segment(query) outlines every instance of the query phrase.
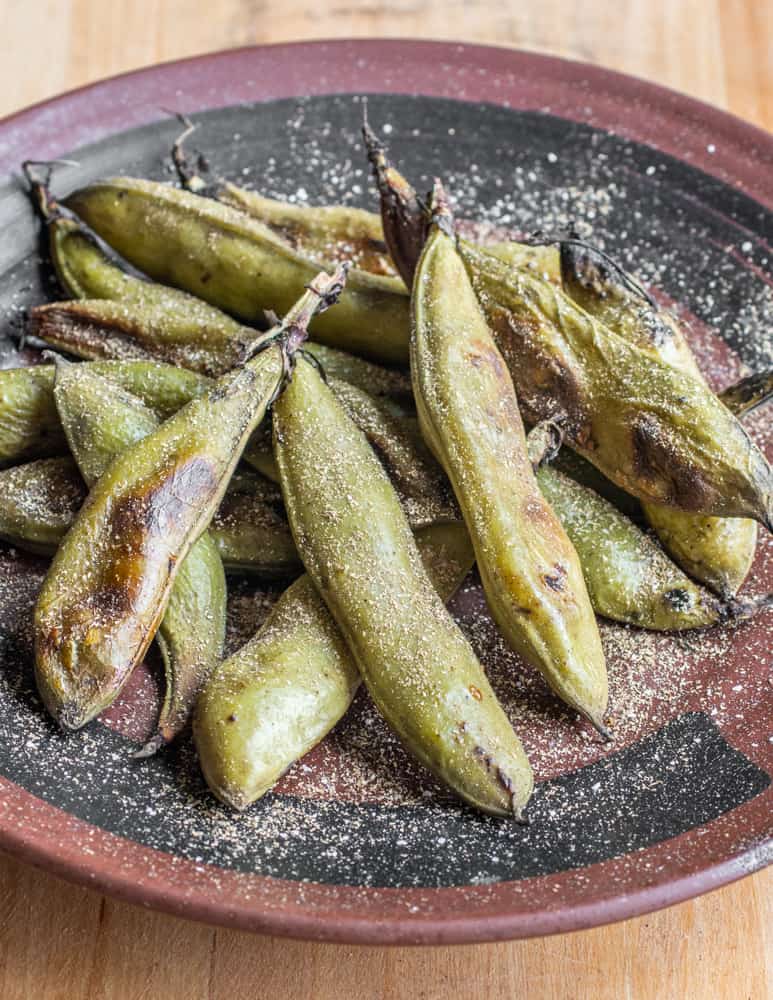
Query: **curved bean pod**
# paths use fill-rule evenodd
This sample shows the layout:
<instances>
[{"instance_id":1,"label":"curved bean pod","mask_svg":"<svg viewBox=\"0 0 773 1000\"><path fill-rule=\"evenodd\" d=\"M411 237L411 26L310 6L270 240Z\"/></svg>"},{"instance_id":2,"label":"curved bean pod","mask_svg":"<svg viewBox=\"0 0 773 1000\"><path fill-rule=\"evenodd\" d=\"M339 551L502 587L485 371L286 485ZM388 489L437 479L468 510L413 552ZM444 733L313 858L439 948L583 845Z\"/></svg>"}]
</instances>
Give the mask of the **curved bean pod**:
<instances>
[{"instance_id":1,"label":"curved bean pod","mask_svg":"<svg viewBox=\"0 0 773 1000\"><path fill-rule=\"evenodd\" d=\"M395 493L370 446L316 372L301 357L291 382L274 406L274 440L286 509L298 550L311 577L346 640L375 704L409 750L470 804L495 815L518 815L531 794L532 778L526 757L472 650L432 587Z\"/></svg>"},{"instance_id":2,"label":"curved bean pod","mask_svg":"<svg viewBox=\"0 0 773 1000\"><path fill-rule=\"evenodd\" d=\"M513 267L470 242L459 241L459 250L487 319L511 373L523 415L530 424L559 419L568 442L622 488L643 500L706 515L753 518L771 529L773 525L773 470L742 428L705 385L617 335L576 305L564 292L532 269ZM380 191L384 234L401 273L408 281L415 267L427 217L406 182L391 168L386 172L384 149L378 149L374 170ZM395 244L403 247L402 263L396 255Z\"/></svg>"},{"instance_id":3,"label":"curved bean pod","mask_svg":"<svg viewBox=\"0 0 773 1000\"><path fill-rule=\"evenodd\" d=\"M112 702L147 649L164 612L179 565L209 523L249 437L281 385L288 358L302 341L311 314L333 302L341 286L341 276L320 276L287 317L275 341L242 368L218 380L204 395L194 400L154 432L117 457L92 490L88 500L59 549L43 583L35 613L36 679L46 708L67 728L79 728Z\"/></svg>"},{"instance_id":4,"label":"curved bean pod","mask_svg":"<svg viewBox=\"0 0 773 1000\"><path fill-rule=\"evenodd\" d=\"M573 300L611 329L647 352L700 381L704 380L680 325L674 316L631 289L621 273L617 273L590 249L564 243L560 251L563 287ZM674 508L644 501L642 505L648 521L669 553L692 576L726 598L737 593L748 573L754 558L758 534L756 521L745 518L726 518L691 514ZM735 413L742 403L730 407Z\"/></svg>"},{"instance_id":5,"label":"curved bean pod","mask_svg":"<svg viewBox=\"0 0 773 1000\"><path fill-rule=\"evenodd\" d=\"M172 584L167 605L156 636L165 669L166 691L155 733L141 753L145 757L180 733L187 721L199 687L222 654L225 633L226 587L223 566L213 539L206 531L191 546ZM59 362L57 368L54 391L57 408L73 455L87 485L91 488L107 470L115 457L156 430L159 422L154 414L138 400L85 366Z\"/></svg>"},{"instance_id":6,"label":"curved bean pod","mask_svg":"<svg viewBox=\"0 0 773 1000\"><path fill-rule=\"evenodd\" d=\"M215 669L203 689L194 715L194 736L202 770L213 794L235 809L243 809L267 792L290 766L324 738L345 713L360 682L360 673L338 628L308 575L303 575L285 591L254 638ZM465 528L459 523L433 526L418 530L416 540L426 570L444 602L450 598L472 567L474 556Z\"/></svg>"},{"instance_id":7,"label":"curved bean pod","mask_svg":"<svg viewBox=\"0 0 773 1000\"><path fill-rule=\"evenodd\" d=\"M318 271L317 264L293 250L268 227L230 206L155 182L129 178L116 178L95 183L70 195L65 204L129 262L155 280L180 288L248 323L262 322L265 310L284 313ZM350 274L335 316L319 316L311 328L314 339L386 363L404 362L407 356L408 324L408 299L401 284L394 279L354 270Z\"/></svg>"},{"instance_id":8,"label":"curved bean pod","mask_svg":"<svg viewBox=\"0 0 773 1000\"><path fill-rule=\"evenodd\" d=\"M484 319L456 247L451 222L441 203L414 278L411 369L421 428L451 481L474 545L478 567L491 613L509 644L540 672L554 692L602 731L608 696L606 668L599 633L576 553L560 523L543 498L533 474L513 384Z\"/></svg>"}]
</instances>

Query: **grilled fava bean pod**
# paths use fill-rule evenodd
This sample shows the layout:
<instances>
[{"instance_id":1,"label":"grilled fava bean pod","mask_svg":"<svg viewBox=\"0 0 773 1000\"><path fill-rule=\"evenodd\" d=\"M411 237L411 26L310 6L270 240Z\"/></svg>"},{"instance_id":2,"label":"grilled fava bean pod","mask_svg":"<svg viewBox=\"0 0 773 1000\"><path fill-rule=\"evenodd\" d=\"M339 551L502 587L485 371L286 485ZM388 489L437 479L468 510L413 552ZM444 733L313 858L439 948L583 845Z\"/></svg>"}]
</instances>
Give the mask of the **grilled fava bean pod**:
<instances>
[{"instance_id":1,"label":"grilled fava bean pod","mask_svg":"<svg viewBox=\"0 0 773 1000\"><path fill-rule=\"evenodd\" d=\"M564 527L578 555L594 611L608 618L652 630L674 631L706 627L748 617L771 605L769 596L744 600L721 600L693 582L668 557L657 543L603 497L551 466L543 465L536 473L540 489Z\"/></svg>"},{"instance_id":2,"label":"grilled fava bean pod","mask_svg":"<svg viewBox=\"0 0 773 1000\"><path fill-rule=\"evenodd\" d=\"M262 322L265 310L284 313L319 269L315 263L294 250L267 226L228 205L155 182L131 178L116 178L95 183L70 195L65 204L71 210L130 263L155 280L182 289L248 323ZM320 315L312 326L313 337L317 340L387 364L404 362L407 356L408 325L408 298L398 280L353 269L334 317Z\"/></svg>"},{"instance_id":3,"label":"grilled fava bean pod","mask_svg":"<svg viewBox=\"0 0 773 1000\"><path fill-rule=\"evenodd\" d=\"M527 759L468 642L442 604L427 575L393 487L363 434L357 429L314 368L300 358L291 381L273 408L274 445L288 517L302 561L346 640L376 706L409 750L468 803L496 815L518 815L529 798L533 781Z\"/></svg>"},{"instance_id":4,"label":"grilled fava bean pod","mask_svg":"<svg viewBox=\"0 0 773 1000\"><path fill-rule=\"evenodd\" d=\"M156 637L165 667L166 691L155 733L141 753L145 757L173 738L184 728L201 684L222 654L226 619L226 587L223 566L216 545L208 532L204 532L191 546L175 577ZM54 391L57 408L71 449L86 484L90 487L104 474L115 457L156 430L159 422L154 414L137 399L100 376L87 366L58 362Z\"/></svg>"},{"instance_id":5,"label":"grilled fava bean pod","mask_svg":"<svg viewBox=\"0 0 773 1000\"><path fill-rule=\"evenodd\" d=\"M32 312L32 332L56 346L57 334L61 331L65 340L76 335L89 350L90 358L150 358L180 364L208 375L221 375L243 361L256 334L199 298L148 280L118 259L111 249L67 210L61 207L44 184L31 179L33 197L47 225L51 258L60 284L71 298L88 301L62 310L56 305L39 307ZM112 354L100 348L107 329L114 345Z\"/></svg>"},{"instance_id":6,"label":"grilled fava bean pod","mask_svg":"<svg viewBox=\"0 0 773 1000\"><path fill-rule=\"evenodd\" d=\"M41 459L0 471L0 538L27 551L42 555L52 554L71 525L86 496L83 481L73 461L68 456Z\"/></svg>"},{"instance_id":7,"label":"grilled fava bean pod","mask_svg":"<svg viewBox=\"0 0 773 1000\"><path fill-rule=\"evenodd\" d=\"M186 153L183 143L196 127L187 118L183 118L186 129L173 146L172 156L182 184L191 192L213 198L249 215L267 226L294 249L322 263L348 262L355 267L371 273L394 276L396 272L384 241L380 218L377 214L354 207L341 205L318 206L266 197L255 191L240 187L220 177L202 176Z\"/></svg>"},{"instance_id":8,"label":"grilled fava bean pod","mask_svg":"<svg viewBox=\"0 0 773 1000\"><path fill-rule=\"evenodd\" d=\"M67 728L79 728L112 702L147 649L165 609L179 565L209 523L249 437L281 385L289 358L303 341L311 314L336 300L342 277L319 275L261 352L243 367L215 382L204 395L194 400L154 432L118 456L98 481L54 558L39 595L35 615L36 679L46 708Z\"/></svg>"},{"instance_id":9,"label":"grilled fava bean pod","mask_svg":"<svg viewBox=\"0 0 773 1000\"><path fill-rule=\"evenodd\" d=\"M232 476L225 495L211 523L209 531L227 571L247 573L270 579L281 579L297 574L302 568L285 516L279 487L246 469L240 469ZM63 456L49 459L41 459L0 471L0 538L26 551L49 556L53 555L75 519L87 496L82 477L72 458Z\"/></svg>"},{"instance_id":10,"label":"grilled fava bean pod","mask_svg":"<svg viewBox=\"0 0 773 1000\"><path fill-rule=\"evenodd\" d=\"M46 364L13 369L0 370L0 467L30 459L62 454L68 449L54 401L54 365ZM168 365L144 361L121 362L120 361L94 362L94 370L139 398L162 419L166 419L205 391L209 381L195 373Z\"/></svg>"},{"instance_id":11,"label":"grilled fava bean pod","mask_svg":"<svg viewBox=\"0 0 773 1000\"><path fill-rule=\"evenodd\" d=\"M254 638L214 670L198 699L194 719L194 734L201 767L210 788L217 797L235 809L244 809L271 788L290 766L318 743L343 717L360 682L360 674L345 641L309 576L303 575L285 591ZM416 532L416 541L427 572L442 599L448 601L471 568L474 556L465 527L459 523L430 526Z\"/></svg>"},{"instance_id":12,"label":"grilled fava bean pod","mask_svg":"<svg viewBox=\"0 0 773 1000\"><path fill-rule=\"evenodd\" d=\"M460 244L460 251L487 319L514 379L521 409L529 423L551 418L560 422L568 443L624 489L643 500L673 506L690 512L733 517L751 517L768 526L773 516L773 471L735 418L702 382L676 369L614 333L574 304L563 292L525 269L513 269L469 244Z\"/></svg>"},{"instance_id":13,"label":"grilled fava bean pod","mask_svg":"<svg viewBox=\"0 0 773 1000\"><path fill-rule=\"evenodd\" d=\"M171 351L163 328L169 315L179 316L179 306L156 308L152 312L136 304L98 299L55 303L34 307L30 312L29 333L53 347L87 360L114 359L141 359L163 361L206 374L221 374L233 368L244 355L244 344L260 336L256 331L240 326L242 343L237 348L232 340L224 351L216 345L203 345L193 334L185 344L176 343ZM376 397L394 399L396 405L410 405L410 382L402 371L385 367L325 345L308 343L305 349L317 358L328 373L352 384Z\"/></svg>"},{"instance_id":14,"label":"grilled fava bean pod","mask_svg":"<svg viewBox=\"0 0 773 1000\"><path fill-rule=\"evenodd\" d=\"M52 262L64 290L77 301L39 306L31 309L29 332L53 346L87 359L142 358L169 362L209 375L221 375L239 363L259 333L238 323L222 311L185 292L153 282L135 272L75 217L61 208L45 186L33 186L38 206L48 225ZM372 395L410 399L410 382L403 373L374 364L328 346L310 343L306 349L315 354L328 372L361 387Z\"/></svg>"},{"instance_id":15,"label":"grilled fava bean pod","mask_svg":"<svg viewBox=\"0 0 773 1000\"><path fill-rule=\"evenodd\" d=\"M566 241L560 250L563 287L574 301L616 333L677 369L704 381L680 324L674 317L637 289L627 276L592 249ZM748 573L754 558L757 540L757 523L748 518L723 518L691 514L674 508L644 501L643 508L648 521L669 553L689 574L723 596L732 596L738 591ZM734 394L735 406L723 400L735 414L743 405L756 405L764 395L764 375Z\"/></svg>"},{"instance_id":16,"label":"grilled fava bean pod","mask_svg":"<svg viewBox=\"0 0 773 1000\"><path fill-rule=\"evenodd\" d=\"M737 593L747 576L754 559L758 534L756 522L743 518L723 518L689 514L676 509L653 504L642 504L646 518L668 552L691 576L703 583L724 598L729 598ZM767 372L744 380L720 394L719 398L738 416L750 411L770 398L773 391L771 373Z\"/></svg>"},{"instance_id":17,"label":"grilled fava bean pod","mask_svg":"<svg viewBox=\"0 0 773 1000\"><path fill-rule=\"evenodd\" d=\"M477 563L491 613L510 645L540 671L554 692L602 730L608 695L606 668L599 634L578 558L560 522L542 496L533 474L513 383L487 326L455 244L452 225L439 188L435 191L437 214L414 277L411 369L421 429L451 480L475 549Z\"/></svg>"},{"instance_id":18,"label":"grilled fava bean pod","mask_svg":"<svg viewBox=\"0 0 773 1000\"><path fill-rule=\"evenodd\" d=\"M754 518L770 528L773 524L773 471L741 426L702 382L676 369L634 343L628 342L581 309L560 289L533 269L514 267L469 242L459 240L458 247L487 320L513 378L520 407L527 422L560 421L567 442L617 484L641 500L707 515ZM398 267L409 278L415 264L415 245L426 224L426 213L403 196L404 181L396 172L374 169L380 191L384 234L391 251L396 243L409 248Z\"/></svg>"}]
</instances>

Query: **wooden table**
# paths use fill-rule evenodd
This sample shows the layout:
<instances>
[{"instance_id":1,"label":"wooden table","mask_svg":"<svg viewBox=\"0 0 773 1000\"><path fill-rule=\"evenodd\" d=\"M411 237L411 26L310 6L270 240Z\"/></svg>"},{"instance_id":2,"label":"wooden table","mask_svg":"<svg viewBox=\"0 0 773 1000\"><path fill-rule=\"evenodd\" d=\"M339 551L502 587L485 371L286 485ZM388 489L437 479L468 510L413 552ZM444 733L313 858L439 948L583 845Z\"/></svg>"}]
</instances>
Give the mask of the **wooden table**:
<instances>
[{"instance_id":1,"label":"wooden table","mask_svg":"<svg viewBox=\"0 0 773 1000\"><path fill-rule=\"evenodd\" d=\"M117 903L0 857L0 997L4 1000L130 1000L153 997L223 1000L269 996L276 1000L380 997L425 1000L442 997L539 998L763 1000L773 995L773 877L770 870L681 906L607 928L529 942L439 949L377 949L304 944L213 929ZM773 128L773 3L756 0L589 0L582 4L549 0L531 4L507 0L316 0L215 0L197 5L185 0L134 0L126 4L99 0L1 0L0 20L4 41L0 72L0 115L77 85L139 66L231 46L314 37L382 35L446 37L450 29L458 38L537 49L601 64L652 79L728 109L760 125Z\"/></svg>"}]
</instances>

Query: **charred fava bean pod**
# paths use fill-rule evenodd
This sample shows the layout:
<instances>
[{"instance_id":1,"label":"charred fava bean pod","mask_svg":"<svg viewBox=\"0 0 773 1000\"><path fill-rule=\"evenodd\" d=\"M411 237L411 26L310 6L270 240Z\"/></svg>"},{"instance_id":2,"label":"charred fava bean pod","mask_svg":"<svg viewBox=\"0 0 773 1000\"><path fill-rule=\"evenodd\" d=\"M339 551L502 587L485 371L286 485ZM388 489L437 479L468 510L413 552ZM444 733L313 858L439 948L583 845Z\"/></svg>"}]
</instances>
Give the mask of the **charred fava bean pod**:
<instances>
[{"instance_id":1,"label":"charred fava bean pod","mask_svg":"<svg viewBox=\"0 0 773 1000\"><path fill-rule=\"evenodd\" d=\"M31 332L55 346L67 348L67 341L78 340L89 358L148 358L182 365L209 375L221 375L243 361L256 334L202 300L177 289L154 283L132 269L78 219L56 201L46 186L32 177L31 184L34 201L47 224L51 258L60 284L71 298L87 301L62 308L57 304L35 308L31 316ZM109 335L113 351L105 350L104 341Z\"/></svg>"},{"instance_id":2,"label":"charred fava bean pod","mask_svg":"<svg viewBox=\"0 0 773 1000\"><path fill-rule=\"evenodd\" d=\"M150 181L128 178L117 178L95 183L70 195L65 204L124 258L153 279L184 290L248 323L262 321L266 309L284 313L319 269L313 261L296 252L265 225L239 211L213 200ZM319 316L311 328L316 340L386 363L404 362L407 356L408 326L408 297L397 279L352 270L334 318Z\"/></svg>"},{"instance_id":3,"label":"charred fava bean pod","mask_svg":"<svg viewBox=\"0 0 773 1000\"><path fill-rule=\"evenodd\" d=\"M563 287L573 300L619 335L680 371L704 381L682 328L674 316L662 309L621 270L591 248L571 242L563 242L560 251ZM648 521L669 553L690 575L725 597L735 594L746 578L754 558L758 534L756 522L746 518L725 518L691 514L674 508L644 501L643 508ZM756 405L764 395L764 375L737 393L736 406L722 399L736 415L743 405Z\"/></svg>"},{"instance_id":4,"label":"charred fava bean pod","mask_svg":"<svg viewBox=\"0 0 773 1000\"><path fill-rule=\"evenodd\" d=\"M152 282L133 271L75 217L61 208L44 185L33 185L38 206L48 225L50 251L55 270L65 291L77 301L40 306L31 309L29 332L55 347L90 360L105 358L145 358L177 364L208 375L221 375L239 363L258 333L198 298L177 289ZM324 345L307 344L307 349L319 357L327 370L376 396L410 397L410 382L403 373L382 367Z\"/></svg>"},{"instance_id":5,"label":"charred fava bean pod","mask_svg":"<svg viewBox=\"0 0 773 1000\"><path fill-rule=\"evenodd\" d=\"M513 384L479 306L456 247L451 220L440 187L435 186L435 220L414 277L411 369L421 429L450 478L475 548L477 563L491 613L508 642L543 675L554 692L602 731L608 696L606 668L598 630L576 553L560 523L541 494L534 477Z\"/></svg>"},{"instance_id":6,"label":"charred fava bean pod","mask_svg":"<svg viewBox=\"0 0 773 1000\"><path fill-rule=\"evenodd\" d=\"M0 467L29 459L63 454L67 446L53 397L54 365L37 365L0 371ZM168 365L142 361L126 362L95 362L94 370L137 396L162 419L166 419L204 391L209 384L206 379L194 373Z\"/></svg>"},{"instance_id":7,"label":"charred fava bean pod","mask_svg":"<svg viewBox=\"0 0 773 1000\"><path fill-rule=\"evenodd\" d=\"M222 502L211 523L209 531L227 571L248 573L270 579L282 579L299 572L302 568L284 512L280 488L246 469L234 473ZM0 538L26 551L49 556L53 555L75 519L87 496L82 476L69 456L38 460L0 471Z\"/></svg>"},{"instance_id":8,"label":"charred fava bean pod","mask_svg":"<svg viewBox=\"0 0 773 1000\"><path fill-rule=\"evenodd\" d=\"M376 706L409 750L468 803L496 815L518 815L531 794L532 776L524 752L473 651L432 586L394 490L364 435L357 429L314 368L300 358L292 379L274 407L274 445L288 517L302 561L346 640Z\"/></svg>"},{"instance_id":9,"label":"charred fava bean pod","mask_svg":"<svg viewBox=\"0 0 773 1000\"><path fill-rule=\"evenodd\" d=\"M459 250L489 325L511 373L522 413L529 424L560 420L567 442L597 466L605 475L640 500L707 515L752 518L773 527L773 471L737 421L704 384L616 334L576 305L563 291L531 269L513 267L470 242L459 241ZM413 251L426 223L421 210L401 194L406 182L377 166L375 172L380 191L384 232L390 251L397 242L407 249L397 267L409 278L417 258Z\"/></svg>"},{"instance_id":10,"label":"charred fava bean pod","mask_svg":"<svg viewBox=\"0 0 773 1000\"><path fill-rule=\"evenodd\" d=\"M119 360L151 360L162 361L211 376L220 375L241 363L247 355L250 343L259 335L240 326L240 338L213 338L195 322L197 307L181 309L158 304L153 305L104 299L95 299L42 305L31 309L28 327L30 334L49 345L88 360L114 359ZM169 323L170 317L174 317L174 324Z\"/></svg>"},{"instance_id":11,"label":"charred fava bean pod","mask_svg":"<svg viewBox=\"0 0 773 1000\"><path fill-rule=\"evenodd\" d=\"M247 214L267 226L294 249L324 264L347 261L354 267L371 273L392 276L396 274L385 243L379 215L354 207L341 205L318 206L267 197L218 177L202 176L184 150L184 142L196 127L184 117L186 129L174 144L172 156L182 184L191 192L213 198Z\"/></svg>"},{"instance_id":12,"label":"charred fava bean pod","mask_svg":"<svg viewBox=\"0 0 773 1000\"><path fill-rule=\"evenodd\" d=\"M263 626L252 640L216 668L201 693L194 716L194 733L201 766L209 786L217 797L235 809L243 809L267 792L291 765L318 743L344 715L360 682L360 674L345 641L310 578L305 574L280 597ZM442 599L447 602L470 570L474 557L469 537L461 523L430 526L416 532L416 541L428 574Z\"/></svg>"},{"instance_id":13,"label":"charred fava bean pod","mask_svg":"<svg viewBox=\"0 0 773 1000\"><path fill-rule=\"evenodd\" d=\"M29 333L53 347L87 360L112 359L140 359L164 361L207 374L220 374L232 368L244 354L243 345L259 336L256 331L241 327L241 342L236 347L233 341L222 352L218 345L206 344L192 334L185 344L178 340L170 351L164 330L168 317L180 315L178 305L155 308L152 312L138 305L104 299L53 303L33 308L30 312ZM411 405L410 379L400 370L387 368L325 345L308 343L305 349L320 361L327 373L340 378L376 397L393 399L399 408Z\"/></svg>"},{"instance_id":14,"label":"charred fava bean pod","mask_svg":"<svg viewBox=\"0 0 773 1000\"><path fill-rule=\"evenodd\" d=\"M166 692L155 732L140 754L147 757L166 742L170 742L184 728L201 684L222 654L225 631L226 587L222 562L213 539L206 531L191 546L175 577L156 637L165 667ZM57 408L71 449L85 482L90 488L106 472L115 457L156 430L159 422L154 414L137 399L99 375L87 366L58 362L54 391Z\"/></svg>"},{"instance_id":15,"label":"charred fava bean pod","mask_svg":"<svg viewBox=\"0 0 773 1000\"><path fill-rule=\"evenodd\" d=\"M733 517L751 517L768 526L772 522L773 471L738 422L705 385L621 338L574 304L563 292L526 270L511 268L468 244L460 244L460 251L486 316L515 381L519 403L529 423L549 419L560 420L567 442L621 487L642 500L676 507L690 512Z\"/></svg>"},{"instance_id":16,"label":"charred fava bean pod","mask_svg":"<svg viewBox=\"0 0 773 1000\"><path fill-rule=\"evenodd\" d=\"M149 646L165 609L179 565L209 523L249 437L282 383L289 358L303 341L311 314L333 302L341 287L342 275L319 276L258 355L232 374L224 376L155 431L116 458L91 491L89 498L59 549L43 583L35 614L36 679L45 705L65 728L79 728L112 702Z\"/></svg>"}]
</instances>

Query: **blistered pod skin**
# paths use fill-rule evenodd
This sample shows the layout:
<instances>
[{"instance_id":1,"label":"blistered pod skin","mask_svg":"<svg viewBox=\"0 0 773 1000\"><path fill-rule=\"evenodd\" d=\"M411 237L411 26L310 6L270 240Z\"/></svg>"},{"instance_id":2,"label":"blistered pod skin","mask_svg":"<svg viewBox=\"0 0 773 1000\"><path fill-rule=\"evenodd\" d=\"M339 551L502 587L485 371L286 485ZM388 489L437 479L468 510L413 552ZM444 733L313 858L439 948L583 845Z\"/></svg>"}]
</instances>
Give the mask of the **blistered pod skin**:
<instances>
[{"instance_id":1,"label":"blistered pod skin","mask_svg":"<svg viewBox=\"0 0 773 1000\"><path fill-rule=\"evenodd\" d=\"M36 678L45 706L65 728L79 728L112 702L147 649L163 615L179 565L209 523L249 437L282 383L289 355L302 343L310 315L333 302L341 287L342 276L319 275L276 331L278 337L242 368L218 380L204 395L194 400L154 432L117 457L91 490L89 498L59 549L43 583L35 611Z\"/></svg>"},{"instance_id":2,"label":"blistered pod skin","mask_svg":"<svg viewBox=\"0 0 773 1000\"><path fill-rule=\"evenodd\" d=\"M488 321L512 375L521 408L530 423L552 418L561 422L568 443L595 464L606 476L640 499L716 516L752 517L768 526L773 498L773 473L764 457L732 415L702 383L622 339L575 305L563 292L524 269L512 268L468 244L460 244L460 252Z\"/></svg>"},{"instance_id":3,"label":"blistered pod skin","mask_svg":"<svg viewBox=\"0 0 773 1000\"><path fill-rule=\"evenodd\" d=\"M284 512L279 487L244 469L235 473L208 530L228 572L253 574L265 579L286 579L301 572L302 568ZM0 538L24 550L45 556L52 556L74 521L87 496L82 477L73 459L65 456L35 461L0 471Z\"/></svg>"},{"instance_id":4,"label":"blistered pod skin","mask_svg":"<svg viewBox=\"0 0 773 1000\"><path fill-rule=\"evenodd\" d=\"M218 666L203 689L195 710L194 731L200 763L209 787L219 799L237 809L243 809L270 789L291 765L318 743L344 715L360 682L360 674L345 641L308 575L302 576L280 597L262 628L242 649ZM450 598L470 570L474 556L466 530L461 523L431 526L416 532L416 541L429 576L444 602Z\"/></svg>"},{"instance_id":5,"label":"blistered pod skin","mask_svg":"<svg viewBox=\"0 0 773 1000\"><path fill-rule=\"evenodd\" d=\"M631 288L623 275L612 268L599 255L588 248L566 243L561 245L560 253L563 288L574 301L618 335L675 368L705 382L683 331L676 318ZM668 552L684 570L725 598L735 595L746 578L754 559L758 535L757 522L747 518L723 518L691 514L674 508L644 501L643 507L647 520ZM746 380L723 401L738 417L745 408L751 408L763 401L769 385L764 374L750 381Z\"/></svg>"},{"instance_id":6,"label":"blistered pod skin","mask_svg":"<svg viewBox=\"0 0 773 1000\"><path fill-rule=\"evenodd\" d=\"M647 520L668 552L688 573L726 599L736 595L751 569L755 556L758 533L756 522L742 518L721 518L687 514L681 511L652 504L643 504ZM737 417L770 400L772 379L770 372L763 372L744 379L721 393L719 398Z\"/></svg>"},{"instance_id":7,"label":"blistered pod skin","mask_svg":"<svg viewBox=\"0 0 773 1000\"><path fill-rule=\"evenodd\" d=\"M480 248L508 265L519 268L526 268L557 285L561 285L562 281L560 254L558 248L553 245L540 245L534 246L514 241L508 241L491 244L487 243Z\"/></svg>"},{"instance_id":8,"label":"blistered pod skin","mask_svg":"<svg viewBox=\"0 0 773 1000\"><path fill-rule=\"evenodd\" d=\"M112 702L147 649L164 612L178 566L215 511L228 478L253 427L260 419L281 378L282 365L278 347L259 355L259 368L247 367L223 379L207 395L191 403L152 434L119 456L92 489L88 500L59 549L43 583L35 614L36 675L40 694L52 715L66 728L80 728Z\"/></svg>"},{"instance_id":9,"label":"blistered pod skin","mask_svg":"<svg viewBox=\"0 0 773 1000\"><path fill-rule=\"evenodd\" d=\"M67 205L128 261L154 280L180 288L246 322L261 322L267 309L282 315L319 270L317 264L293 250L267 226L237 210L213 200L155 182L129 178L117 178L94 183L67 198ZM406 361L409 329L408 297L397 279L352 270L335 315L319 316L312 327L313 339L381 362L398 363Z\"/></svg>"},{"instance_id":10,"label":"blistered pod skin","mask_svg":"<svg viewBox=\"0 0 773 1000\"><path fill-rule=\"evenodd\" d=\"M196 316L200 305L209 310L205 304L167 303L151 304L97 299L43 305L31 309L28 326L30 334L55 348L89 360L111 359L160 361L179 366L210 376L218 376L242 363L258 333L236 325L240 336L218 337L209 327L199 323ZM171 289L175 296L184 294ZM147 288L160 287L147 283ZM193 296L184 296L194 302Z\"/></svg>"},{"instance_id":11,"label":"blistered pod skin","mask_svg":"<svg viewBox=\"0 0 773 1000\"><path fill-rule=\"evenodd\" d=\"M629 343L634 344L646 353L699 380L704 381L681 326L675 317L641 294L636 294L599 254L588 247L565 241L560 247L561 282L564 292L579 306Z\"/></svg>"},{"instance_id":12,"label":"blistered pod skin","mask_svg":"<svg viewBox=\"0 0 773 1000\"><path fill-rule=\"evenodd\" d=\"M304 565L345 638L376 706L409 750L468 803L495 815L518 815L531 794L532 778L527 759L471 648L431 585L395 492L372 449L312 366L300 357L293 378L274 406L274 443L288 518Z\"/></svg>"},{"instance_id":13,"label":"blistered pod skin","mask_svg":"<svg viewBox=\"0 0 773 1000\"><path fill-rule=\"evenodd\" d=\"M87 360L103 359L161 361L208 375L218 375L230 370L243 360L246 346L259 336L256 331L234 324L239 335L218 340L195 322L195 312L184 303L174 301L174 297L184 295L170 288L170 301L150 307L141 304L103 299L53 303L35 307L30 311L28 332L51 346ZM399 408L410 408L412 404L410 381L405 373L397 369L384 367L326 345L309 343L306 349L318 359L327 373L342 379L375 397L389 399ZM185 336L180 336L177 328L182 323Z\"/></svg>"},{"instance_id":14,"label":"blistered pod skin","mask_svg":"<svg viewBox=\"0 0 773 1000\"><path fill-rule=\"evenodd\" d=\"M602 729L608 694L606 668L598 630L576 553L561 525L540 492L533 474L513 384L479 307L451 235L434 226L416 271L412 301L414 314L411 348L411 368L421 428L451 480L475 548L478 568L493 617L510 645L541 673L556 694Z\"/></svg>"},{"instance_id":15,"label":"blistered pod skin","mask_svg":"<svg viewBox=\"0 0 773 1000\"><path fill-rule=\"evenodd\" d=\"M226 619L226 589L223 565L213 540L206 531L192 544L172 584L167 605L156 636L165 666L166 691L155 734L143 752L147 755L176 736L187 722L197 691L217 660L222 656ZM86 366L58 362L54 390L57 407L67 438L84 480L90 487L103 475L115 457L156 430L159 420L142 402Z\"/></svg>"}]
</instances>

